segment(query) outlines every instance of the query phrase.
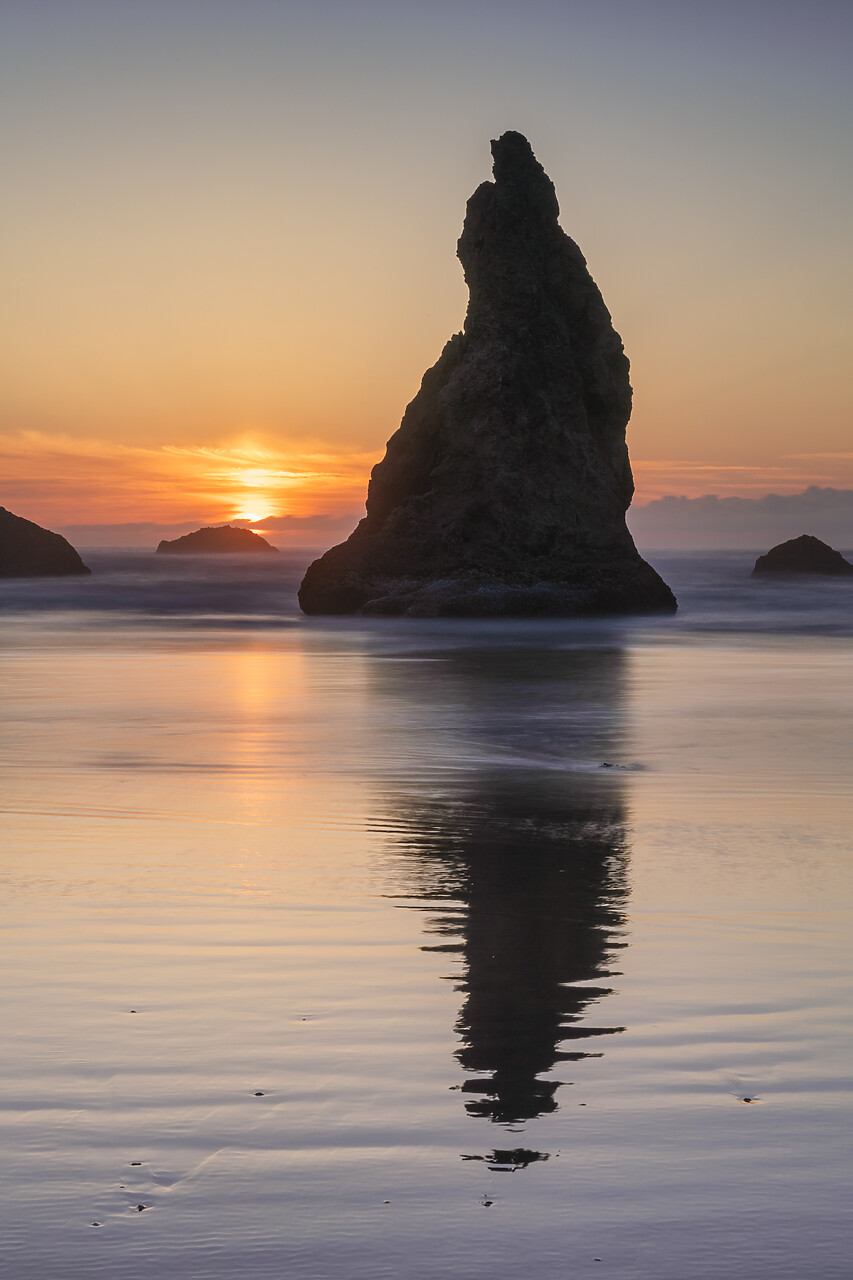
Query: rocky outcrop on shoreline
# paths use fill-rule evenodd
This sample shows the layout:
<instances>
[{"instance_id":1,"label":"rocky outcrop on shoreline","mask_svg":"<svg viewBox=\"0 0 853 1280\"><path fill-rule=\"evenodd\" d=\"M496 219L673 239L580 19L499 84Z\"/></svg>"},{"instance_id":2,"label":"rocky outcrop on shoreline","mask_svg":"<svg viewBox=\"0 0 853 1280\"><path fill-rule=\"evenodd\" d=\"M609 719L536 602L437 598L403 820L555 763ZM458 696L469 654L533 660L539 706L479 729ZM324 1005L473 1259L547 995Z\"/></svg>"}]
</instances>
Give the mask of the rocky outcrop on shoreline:
<instances>
[{"instance_id":1,"label":"rocky outcrop on shoreline","mask_svg":"<svg viewBox=\"0 0 853 1280\"><path fill-rule=\"evenodd\" d=\"M278 552L278 548L274 547L262 537L248 529L230 526L218 526L202 528L173 540L162 540L156 548L156 554L170 554L179 555L190 554L255 553Z\"/></svg>"},{"instance_id":2,"label":"rocky outcrop on shoreline","mask_svg":"<svg viewBox=\"0 0 853 1280\"><path fill-rule=\"evenodd\" d=\"M674 611L677 605L670 589L637 552L624 520L634 489L625 436L632 401L628 359L578 246L559 227L556 191L524 136L510 131L493 143L494 181L483 183L469 200L458 253L471 294L464 330L450 339L436 365L430 369L370 480L365 517L350 537L309 566L299 593L300 607L308 614L401 614L413 616L547 616Z\"/></svg>"},{"instance_id":3,"label":"rocky outcrop on shoreline","mask_svg":"<svg viewBox=\"0 0 853 1280\"><path fill-rule=\"evenodd\" d=\"M845 576L853 575L853 565L838 552L816 537L805 534L777 545L764 555L757 558L752 576L779 575L794 575Z\"/></svg>"},{"instance_id":4,"label":"rocky outcrop on shoreline","mask_svg":"<svg viewBox=\"0 0 853 1280\"><path fill-rule=\"evenodd\" d=\"M61 535L45 529L37 524L0 507L0 578L12 578L42 576L88 575L92 572L83 562L75 548Z\"/></svg>"}]
</instances>

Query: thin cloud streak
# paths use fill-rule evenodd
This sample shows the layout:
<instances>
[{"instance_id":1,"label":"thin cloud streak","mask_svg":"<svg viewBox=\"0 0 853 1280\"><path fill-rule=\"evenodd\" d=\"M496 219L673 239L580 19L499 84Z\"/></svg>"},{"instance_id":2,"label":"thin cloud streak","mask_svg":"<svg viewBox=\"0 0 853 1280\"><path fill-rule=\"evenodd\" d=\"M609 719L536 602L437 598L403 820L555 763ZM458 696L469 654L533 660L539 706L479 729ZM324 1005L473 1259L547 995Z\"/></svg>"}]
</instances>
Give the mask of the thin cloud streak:
<instances>
[{"instance_id":1,"label":"thin cloud streak","mask_svg":"<svg viewBox=\"0 0 853 1280\"><path fill-rule=\"evenodd\" d=\"M825 487L853 485L853 454L817 455L784 455L778 462L767 465L721 464L669 459L634 459L632 463L636 483L635 508L671 495L693 498L715 495L722 498L739 496L757 498L774 493L795 494L810 486ZM823 467L794 465L800 458L805 462L825 459L835 464ZM852 465L837 465L846 461Z\"/></svg>"}]
</instances>

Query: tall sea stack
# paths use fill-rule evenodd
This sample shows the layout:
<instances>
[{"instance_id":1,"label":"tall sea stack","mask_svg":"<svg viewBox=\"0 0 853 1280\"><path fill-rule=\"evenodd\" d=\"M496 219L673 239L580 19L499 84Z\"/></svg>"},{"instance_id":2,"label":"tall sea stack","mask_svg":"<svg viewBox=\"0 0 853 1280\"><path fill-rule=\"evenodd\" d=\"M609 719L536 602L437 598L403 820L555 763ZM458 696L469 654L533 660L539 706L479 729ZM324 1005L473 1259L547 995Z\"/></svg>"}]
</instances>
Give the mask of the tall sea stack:
<instances>
[{"instance_id":1,"label":"tall sea stack","mask_svg":"<svg viewBox=\"0 0 853 1280\"><path fill-rule=\"evenodd\" d=\"M423 616L545 616L672 611L677 607L671 590L637 552L624 520L634 490L625 435L631 407L629 364L606 307L577 245L560 229L555 189L523 135L511 131L492 143L494 182L483 183L469 200L458 252L471 296L463 332L452 337L423 382L370 478L365 517L347 540L309 566L299 592L300 605L307 614L373 614Z\"/></svg>"}]
</instances>

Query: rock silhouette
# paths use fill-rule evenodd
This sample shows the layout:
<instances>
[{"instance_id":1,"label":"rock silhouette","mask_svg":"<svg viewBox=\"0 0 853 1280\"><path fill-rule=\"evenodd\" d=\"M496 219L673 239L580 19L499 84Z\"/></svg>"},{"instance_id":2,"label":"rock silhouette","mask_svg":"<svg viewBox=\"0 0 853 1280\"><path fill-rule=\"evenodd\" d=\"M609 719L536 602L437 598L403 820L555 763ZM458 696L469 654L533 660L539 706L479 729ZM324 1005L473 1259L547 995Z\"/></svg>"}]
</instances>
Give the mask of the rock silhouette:
<instances>
[{"instance_id":1,"label":"rock silhouette","mask_svg":"<svg viewBox=\"0 0 853 1280\"><path fill-rule=\"evenodd\" d=\"M174 540L162 540L156 550L158 554L204 554L277 552L278 548L274 547L262 537L248 529L228 526L202 528Z\"/></svg>"},{"instance_id":2,"label":"rock silhouette","mask_svg":"<svg viewBox=\"0 0 853 1280\"><path fill-rule=\"evenodd\" d=\"M803 574L840 576L853 574L853 565L838 552L814 536L804 534L796 538L777 545L764 555L757 558L752 576Z\"/></svg>"},{"instance_id":3,"label":"rock silhouette","mask_svg":"<svg viewBox=\"0 0 853 1280\"><path fill-rule=\"evenodd\" d=\"M469 200L458 252L471 295L463 332L452 337L430 370L370 479L365 516L351 536L309 567L299 593L300 606L308 614L401 614L417 616L571 615L675 610L677 604L669 588L638 554L624 520L634 489L625 438L632 398L628 359L578 246L560 229L555 189L523 136L511 131L492 143L494 182L483 183Z\"/></svg>"},{"instance_id":4,"label":"rock silhouette","mask_svg":"<svg viewBox=\"0 0 853 1280\"><path fill-rule=\"evenodd\" d=\"M87 575L92 572L84 563L72 545L62 536L14 514L0 506L0 577L54 576L79 574Z\"/></svg>"}]
</instances>

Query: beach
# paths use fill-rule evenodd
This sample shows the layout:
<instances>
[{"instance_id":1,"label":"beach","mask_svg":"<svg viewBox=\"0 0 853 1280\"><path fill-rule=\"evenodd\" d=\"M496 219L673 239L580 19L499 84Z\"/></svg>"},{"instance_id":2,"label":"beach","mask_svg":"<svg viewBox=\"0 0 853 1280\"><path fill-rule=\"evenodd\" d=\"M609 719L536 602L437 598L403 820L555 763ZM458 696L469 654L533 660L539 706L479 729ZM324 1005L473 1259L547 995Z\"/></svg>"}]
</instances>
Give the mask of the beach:
<instances>
[{"instance_id":1,"label":"beach","mask_svg":"<svg viewBox=\"0 0 853 1280\"><path fill-rule=\"evenodd\" d=\"M612 1275L631 1280L749 1276L756 1280L849 1277L851 986L853 595L848 581L752 582L750 552L649 557L680 599L675 617L499 622L303 618L295 599L306 556L161 560L146 552L89 551L92 579L0 582L2 717L2 1217L0 1259L11 1278L330 1279Z\"/></svg>"}]
</instances>

